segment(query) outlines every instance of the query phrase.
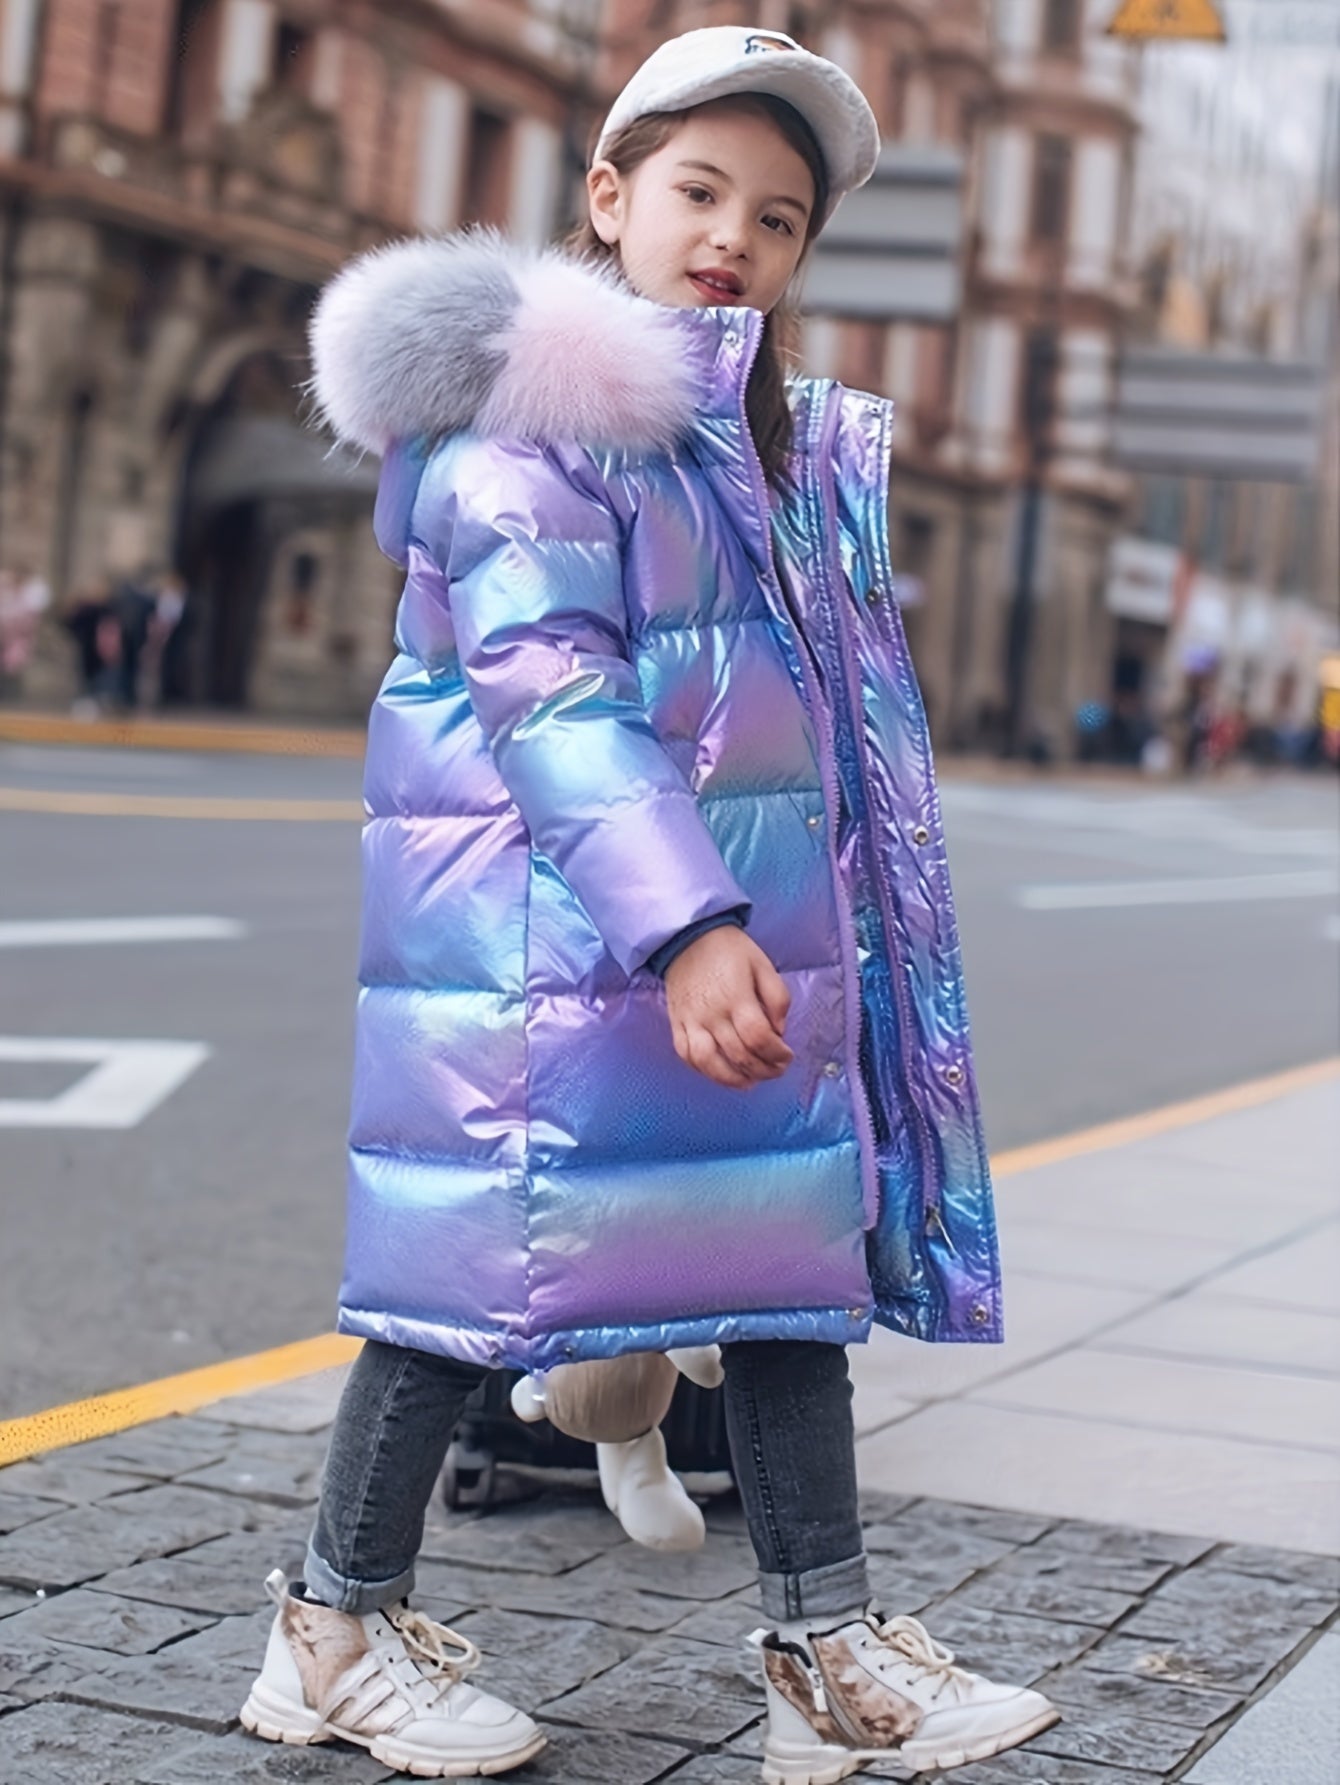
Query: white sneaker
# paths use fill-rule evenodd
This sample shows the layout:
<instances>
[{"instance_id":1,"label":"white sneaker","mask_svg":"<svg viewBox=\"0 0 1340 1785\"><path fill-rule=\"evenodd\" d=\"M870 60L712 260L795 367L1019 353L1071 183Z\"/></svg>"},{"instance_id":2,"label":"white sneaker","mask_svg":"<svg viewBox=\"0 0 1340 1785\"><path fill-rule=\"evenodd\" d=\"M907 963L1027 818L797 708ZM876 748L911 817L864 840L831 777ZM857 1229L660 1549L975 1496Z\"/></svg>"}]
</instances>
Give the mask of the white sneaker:
<instances>
[{"instance_id":1,"label":"white sneaker","mask_svg":"<svg viewBox=\"0 0 1340 1785\"><path fill-rule=\"evenodd\" d=\"M361 1745L385 1766L425 1778L488 1776L516 1768L539 1753L547 1739L527 1715L464 1682L480 1661L479 1650L466 1639L403 1605L361 1616L343 1613L297 1596L279 1569L266 1579L266 1591L277 1607L262 1669L240 1713L243 1726L264 1739L304 1746L337 1738Z\"/></svg>"},{"instance_id":2,"label":"white sneaker","mask_svg":"<svg viewBox=\"0 0 1340 1785\"><path fill-rule=\"evenodd\" d=\"M768 1711L763 1770L765 1785L835 1785L869 1762L896 1756L913 1774L945 1770L990 1757L1029 1739L1059 1720L1059 1713L1043 1695L1030 1689L996 1684L956 1665L951 1651L933 1640L916 1618L898 1617L883 1621L870 1614L827 1631L807 1630L803 1641L792 1641L777 1632L757 1632L753 1638L762 1655Z\"/></svg>"}]
</instances>

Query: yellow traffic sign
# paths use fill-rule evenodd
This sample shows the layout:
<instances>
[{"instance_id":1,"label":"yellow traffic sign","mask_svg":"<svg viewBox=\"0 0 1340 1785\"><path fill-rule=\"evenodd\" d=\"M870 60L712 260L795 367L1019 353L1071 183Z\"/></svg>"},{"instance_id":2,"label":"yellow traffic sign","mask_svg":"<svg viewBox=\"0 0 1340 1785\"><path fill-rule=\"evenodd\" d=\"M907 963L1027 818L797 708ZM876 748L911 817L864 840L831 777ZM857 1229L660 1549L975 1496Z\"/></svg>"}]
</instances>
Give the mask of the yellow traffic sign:
<instances>
[{"instance_id":1,"label":"yellow traffic sign","mask_svg":"<svg viewBox=\"0 0 1340 1785\"><path fill-rule=\"evenodd\" d=\"M1119 9L1107 27L1107 34L1123 38L1190 40L1225 42L1227 38L1226 28L1214 0L1122 0Z\"/></svg>"}]
</instances>

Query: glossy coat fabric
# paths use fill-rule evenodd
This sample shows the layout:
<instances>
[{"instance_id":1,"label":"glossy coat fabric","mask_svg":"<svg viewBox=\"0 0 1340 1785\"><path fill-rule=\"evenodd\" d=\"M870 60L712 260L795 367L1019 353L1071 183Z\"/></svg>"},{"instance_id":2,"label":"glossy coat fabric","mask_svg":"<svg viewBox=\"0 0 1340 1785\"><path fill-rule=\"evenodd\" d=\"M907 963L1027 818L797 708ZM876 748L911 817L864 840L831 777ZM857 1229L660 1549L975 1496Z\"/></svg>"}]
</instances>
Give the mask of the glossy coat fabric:
<instances>
[{"instance_id":1,"label":"glossy coat fabric","mask_svg":"<svg viewBox=\"0 0 1340 1785\"><path fill-rule=\"evenodd\" d=\"M748 310L664 311L619 296L660 332L672 326L688 402L672 447L619 439L566 441L511 414L506 434L475 426L386 441L378 537L407 571L393 661L372 714L366 777L365 893L342 1331L534 1371L577 1358L746 1338L863 1339L872 1319L926 1340L1000 1337L996 1246L948 877L924 718L893 602L885 526L890 418L885 403L826 384L798 384L795 491L771 504L744 420L744 391L762 320ZM782 1078L743 1094L712 1085L677 1060L651 955L690 922L738 907L788 983L795 1063ZM566 326L557 377L599 376L600 340ZM342 392L318 351L318 395L336 417ZM373 366L386 311L379 301L363 320ZM525 263L532 299L546 263Z\"/></svg>"}]
</instances>

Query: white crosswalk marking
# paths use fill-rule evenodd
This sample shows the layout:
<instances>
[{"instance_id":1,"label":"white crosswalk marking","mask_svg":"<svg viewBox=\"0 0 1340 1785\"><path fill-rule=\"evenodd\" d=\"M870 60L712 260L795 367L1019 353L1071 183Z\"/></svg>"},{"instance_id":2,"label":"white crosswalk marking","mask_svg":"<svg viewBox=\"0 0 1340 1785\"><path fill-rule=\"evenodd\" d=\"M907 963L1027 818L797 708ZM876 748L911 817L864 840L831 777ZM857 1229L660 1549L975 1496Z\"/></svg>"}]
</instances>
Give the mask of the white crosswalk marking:
<instances>
[{"instance_id":1,"label":"white crosswalk marking","mask_svg":"<svg viewBox=\"0 0 1340 1785\"><path fill-rule=\"evenodd\" d=\"M140 1124L208 1058L211 1048L199 1042L12 1037L0 1036L0 1064L80 1064L90 1068L73 1084L53 1097L0 1099L0 1127L102 1129L127 1130Z\"/></svg>"},{"instance_id":2,"label":"white crosswalk marking","mask_svg":"<svg viewBox=\"0 0 1340 1785\"><path fill-rule=\"evenodd\" d=\"M1335 893L1340 883L1330 870L1306 870L1293 873L1169 879L1134 882L1088 882L1023 886L1018 892L1018 902L1024 909L1040 911L1123 908L1136 906L1191 905L1247 901L1328 897Z\"/></svg>"},{"instance_id":3,"label":"white crosswalk marking","mask_svg":"<svg viewBox=\"0 0 1340 1785\"><path fill-rule=\"evenodd\" d=\"M241 939L248 933L245 925L233 919L210 916L181 916L173 917L0 921L0 948L29 948Z\"/></svg>"}]
</instances>

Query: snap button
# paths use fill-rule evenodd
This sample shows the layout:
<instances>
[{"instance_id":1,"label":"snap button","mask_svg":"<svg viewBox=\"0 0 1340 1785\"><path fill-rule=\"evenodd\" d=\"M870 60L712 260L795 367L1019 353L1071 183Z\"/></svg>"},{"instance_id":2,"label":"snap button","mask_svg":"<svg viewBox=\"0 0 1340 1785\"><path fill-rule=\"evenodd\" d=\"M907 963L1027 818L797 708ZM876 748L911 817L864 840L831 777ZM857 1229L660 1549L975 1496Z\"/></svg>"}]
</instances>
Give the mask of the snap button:
<instances>
[{"instance_id":1,"label":"snap button","mask_svg":"<svg viewBox=\"0 0 1340 1785\"><path fill-rule=\"evenodd\" d=\"M865 600L867 604L872 607L878 606L881 598L879 592L876 588L872 587L865 592Z\"/></svg>"},{"instance_id":2,"label":"snap button","mask_svg":"<svg viewBox=\"0 0 1340 1785\"><path fill-rule=\"evenodd\" d=\"M841 1067L838 1062L830 1060L824 1064L822 1069L823 1075L829 1078L837 1078L841 1072Z\"/></svg>"},{"instance_id":3,"label":"snap button","mask_svg":"<svg viewBox=\"0 0 1340 1785\"><path fill-rule=\"evenodd\" d=\"M990 1317L989 1309L982 1303L977 1303L972 1306L969 1312L969 1317L972 1323L980 1325L987 1323Z\"/></svg>"},{"instance_id":4,"label":"snap button","mask_svg":"<svg viewBox=\"0 0 1340 1785\"><path fill-rule=\"evenodd\" d=\"M819 815L810 815L806 820L807 826L812 830L816 830L820 827L821 819Z\"/></svg>"},{"instance_id":5,"label":"snap button","mask_svg":"<svg viewBox=\"0 0 1340 1785\"><path fill-rule=\"evenodd\" d=\"M917 825L912 832L912 841L918 846L924 846L930 839L929 829L923 825Z\"/></svg>"},{"instance_id":6,"label":"snap button","mask_svg":"<svg viewBox=\"0 0 1340 1785\"><path fill-rule=\"evenodd\" d=\"M947 1083L953 1086L959 1086L963 1080L963 1069L955 1063L947 1068L944 1075Z\"/></svg>"}]
</instances>

